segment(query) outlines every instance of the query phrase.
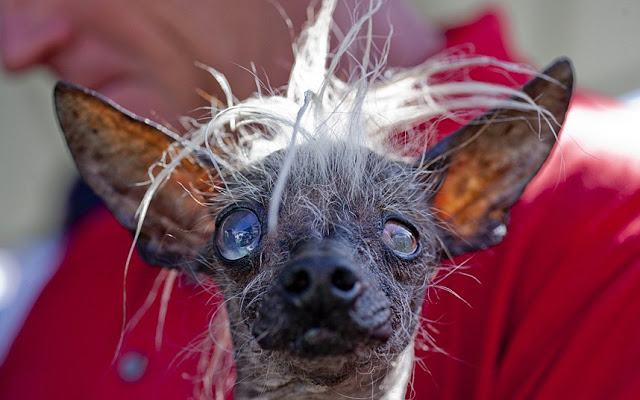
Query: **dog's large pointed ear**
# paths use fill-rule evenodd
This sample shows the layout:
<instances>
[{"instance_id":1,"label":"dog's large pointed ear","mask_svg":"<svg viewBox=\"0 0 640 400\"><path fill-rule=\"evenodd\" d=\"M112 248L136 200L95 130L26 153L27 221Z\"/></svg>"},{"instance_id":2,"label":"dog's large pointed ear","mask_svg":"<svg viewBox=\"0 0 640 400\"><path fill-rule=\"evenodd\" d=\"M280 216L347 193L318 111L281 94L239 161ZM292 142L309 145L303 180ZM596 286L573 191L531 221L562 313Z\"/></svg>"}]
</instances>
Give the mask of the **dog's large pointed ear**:
<instances>
[{"instance_id":1,"label":"dog's large pointed ear","mask_svg":"<svg viewBox=\"0 0 640 400\"><path fill-rule=\"evenodd\" d=\"M573 71L569 59L559 59L546 70L523 87L522 91L550 114L542 115L535 110L499 109L490 111L439 143L425 155L424 168L442 169L444 176L440 187L432 200L432 207L435 214L441 221L445 245L451 255L458 255L466 252L489 247L499 242L505 234L509 209L518 199L527 185L544 163L555 143L569 105L573 86Z\"/></svg>"},{"instance_id":2,"label":"dog's large pointed ear","mask_svg":"<svg viewBox=\"0 0 640 400\"><path fill-rule=\"evenodd\" d=\"M165 129L140 118L91 91L66 83L57 83L54 94L57 116L70 150L81 175L86 182L105 203L112 213L123 226L133 232L137 229L137 211L149 186L150 171L158 172L157 163L167 156L166 152L172 144L177 152L181 149ZM178 267L187 260L193 260L205 245L213 227L213 220L204 204L203 193L211 187L211 175L193 159L185 158L156 193L149 204L137 244L143 258L151 264L169 267Z\"/></svg>"}]
</instances>

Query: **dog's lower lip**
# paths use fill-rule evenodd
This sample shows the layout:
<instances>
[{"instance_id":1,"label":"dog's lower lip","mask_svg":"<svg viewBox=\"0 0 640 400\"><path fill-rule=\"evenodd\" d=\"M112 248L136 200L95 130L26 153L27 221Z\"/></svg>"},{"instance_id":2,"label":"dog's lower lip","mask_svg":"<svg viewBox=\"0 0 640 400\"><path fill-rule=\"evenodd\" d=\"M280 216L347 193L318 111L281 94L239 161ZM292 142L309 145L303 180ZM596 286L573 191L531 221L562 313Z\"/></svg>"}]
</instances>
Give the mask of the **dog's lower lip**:
<instances>
[{"instance_id":1,"label":"dog's lower lip","mask_svg":"<svg viewBox=\"0 0 640 400\"><path fill-rule=\"evenodd\" d=\"M354 344L350 341L345 339L340 333L328 328L319 327L315 327L309 329L300 335L292 344L291 350L292 354L305 358L314 358L320 356L326 356L347 354L353 350Z\"/></svg>"},{"instance_id":2,"label":"dog's lower lip","mask_svg":"<svg viewBox=\"0 0 640 400\"><path fill-rule=\"evenodd\" d=\"M311 328L305 332L302 338L304 342L312 345L319 344L325 342L332 341L336 341L340 336L333 331L325 328Z\"/></svg>"}]
</instances>

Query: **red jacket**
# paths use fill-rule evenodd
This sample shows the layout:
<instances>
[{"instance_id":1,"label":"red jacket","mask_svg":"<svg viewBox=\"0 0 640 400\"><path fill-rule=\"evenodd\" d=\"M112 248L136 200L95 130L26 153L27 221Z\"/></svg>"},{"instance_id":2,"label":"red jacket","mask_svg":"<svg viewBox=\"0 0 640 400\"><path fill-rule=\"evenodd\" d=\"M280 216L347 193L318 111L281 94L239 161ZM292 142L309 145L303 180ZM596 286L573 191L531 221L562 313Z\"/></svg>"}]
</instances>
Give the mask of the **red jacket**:
<instances>
[{"instance_id":1,"label":"red jacket","mask_svg":"<svg viewBox=\"0 0 640 400\"><path fill-rule=\"evenodd\" d=\"M513 209L508 235L499 246L456 260L466 266L451 275L444 273L435 281L457 293L464 301L437 286L429 290L425 308L423 329L434 337L437 348L420 338L417 353L419 361L408 396L418 399L640 399L640 133L625 124L625 112L584 96L573 103L559 147ZM162 327L161 347L155 347L160 316L163 270L146 265L134 255L123 291L123 269L132 239L104 209L97 210L68 234L65 260L35 305L0 372L0 399L180 399L193 397L202 366L197 351L198 338L207 331L212 312L220 299L183 278L173 287ZM488 15L467 26L448 31L449 47L472 42L477 53L512 61L502 41L498 18ZM113 361L122 331L124 292L126 296L126 321L150 304L136 325L126 330L118 357ZM493 82L502 78L480 70Z\"/></svg>"}]
</instances>

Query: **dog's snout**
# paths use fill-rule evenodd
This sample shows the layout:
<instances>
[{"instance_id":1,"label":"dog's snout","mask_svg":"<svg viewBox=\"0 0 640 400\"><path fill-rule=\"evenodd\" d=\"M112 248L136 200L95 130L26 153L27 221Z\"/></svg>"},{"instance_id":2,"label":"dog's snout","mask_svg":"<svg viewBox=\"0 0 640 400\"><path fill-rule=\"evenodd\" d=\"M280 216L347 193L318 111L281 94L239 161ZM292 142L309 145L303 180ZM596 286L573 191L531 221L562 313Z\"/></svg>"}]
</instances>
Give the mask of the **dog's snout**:
<instances>
[{"instance_id":1,"label":"dog's snout","mask_svg":"<svg viewBox=\"0 0 640 400\"><path fill-rule=\"evenodd\" d=\"M259 315L252 328L252 333L263 349L287 351L296 356L306 358L350 353L361 344L372 345L386 342L391 334L391 313L389 300L372 278L365 266L356 261L340 243L329 240L312 242L296 248L264 298Z\"/></svg>"},{"instance_id":2,"label":"dog's snout","mask_svg":"<svg viewBox=\"0 0 640 400\"><path fill-rule=\"evenodd\" d=\"M282 276L281 285L286 295L288 302L296 307L316 310L351 305L356 300L363 290L363 284L356 269L347 263L330 258L319 257L303 259L296 261L284 269Z\"/></svg>"}]
</instances>

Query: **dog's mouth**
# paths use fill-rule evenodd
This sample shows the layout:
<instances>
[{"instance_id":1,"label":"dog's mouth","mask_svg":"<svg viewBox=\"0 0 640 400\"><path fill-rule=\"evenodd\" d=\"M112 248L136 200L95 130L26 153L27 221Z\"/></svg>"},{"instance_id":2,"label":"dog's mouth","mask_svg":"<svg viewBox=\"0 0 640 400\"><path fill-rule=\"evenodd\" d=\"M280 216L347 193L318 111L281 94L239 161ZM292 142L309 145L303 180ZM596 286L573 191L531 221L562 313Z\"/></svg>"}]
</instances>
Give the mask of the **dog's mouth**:
<instances>
[{"instance_id":1,"label":"dog's mouth","mask_svg":"<svg viewBox=\"0 0 640 400\"><path fill-rule=\"evenodd\" d=\"M387 320L379 326L366 332L357 332L337 330L326 327L313 327L306 330L292 338L287 344L286 349L291 355L306 359L322 357L355 354L358 348L370 348L378 346L387 342L391 335L391 325L389 320Z\"/></svg>"},{"instance_id":2,"label":"dog's mouth","mask_svg":"<svg viewBox=\"0 0 640 400\"><path fill-rule=\"evenodd\" d=\"M258 321L254 324L253 329L254 336L262 349L280 351L302 359L312 359L325 357L354 355L356 359L363 349L371 350L386 343L392 335L392 327L390 314L387 309L378 311L377 324L364 326L350 318L337 318L309 324L308 320L291 316L280 319L275 325L266 326Z\"/></svg>"},{"instance_id":3,"label":"dog's mouth","mask_svg":"<svg viewBox=\"0 0 640 400\"><path fill-rule=\"evenodd\" d=\"M295 341L290 342L290 352L295 355L304 358L313 358L323 355L328 356L345 354L350 352L354 349L355 345L353 341L347 340L339 333L333 330L326 328L312 328L297 337Z\"/></svg>"}]
</instances>

